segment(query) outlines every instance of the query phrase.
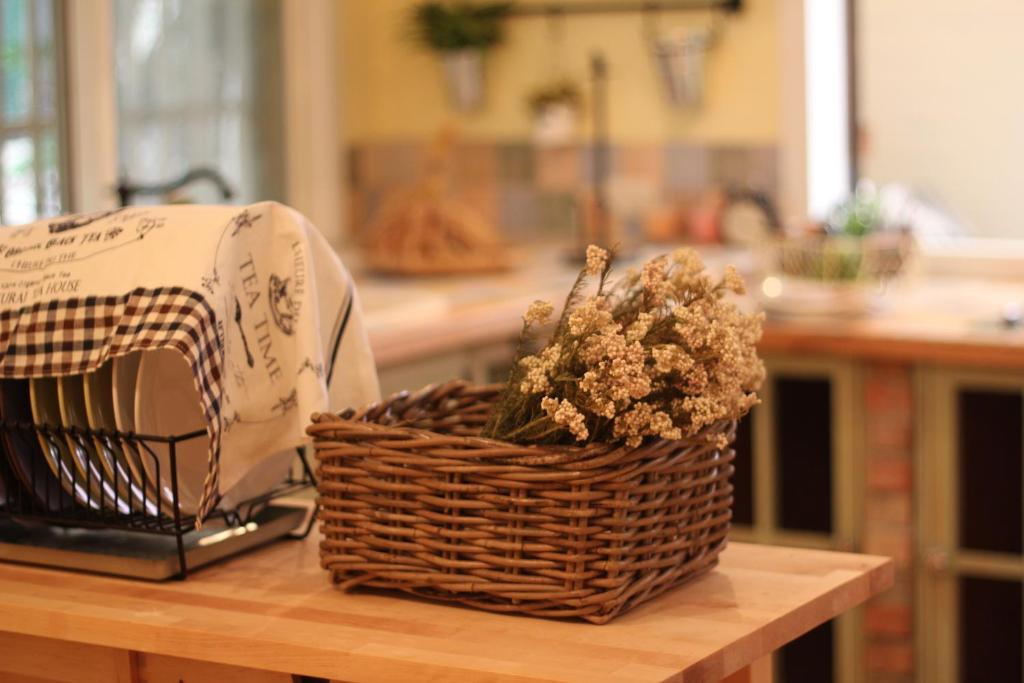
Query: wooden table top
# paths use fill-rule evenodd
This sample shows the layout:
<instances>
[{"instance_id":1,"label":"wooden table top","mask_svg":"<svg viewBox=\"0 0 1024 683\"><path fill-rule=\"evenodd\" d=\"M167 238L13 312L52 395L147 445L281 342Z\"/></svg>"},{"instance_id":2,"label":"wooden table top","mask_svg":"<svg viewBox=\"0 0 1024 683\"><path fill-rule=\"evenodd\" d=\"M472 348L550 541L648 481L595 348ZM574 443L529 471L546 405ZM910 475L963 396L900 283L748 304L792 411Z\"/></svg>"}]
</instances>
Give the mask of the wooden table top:
<instances>
[{"instance_id":1,"label":"wooden table top","mask_svg":"<svg viewBox=\"0 0 1024 683\"><path fill-rule=\"evenodd\" d=\"M818 625L888 588L893 582L893 563L883 557L733 543L722 553L720 567L603 626L504 615L364 591L346 594L333 587L317 563L317 539L285 541L194 573L184 582L149 583L14 565L0 565L0 630L265 670L358 681L457 680L518 681L711 681L740 669Z\"/></svg>"}]
</instances>

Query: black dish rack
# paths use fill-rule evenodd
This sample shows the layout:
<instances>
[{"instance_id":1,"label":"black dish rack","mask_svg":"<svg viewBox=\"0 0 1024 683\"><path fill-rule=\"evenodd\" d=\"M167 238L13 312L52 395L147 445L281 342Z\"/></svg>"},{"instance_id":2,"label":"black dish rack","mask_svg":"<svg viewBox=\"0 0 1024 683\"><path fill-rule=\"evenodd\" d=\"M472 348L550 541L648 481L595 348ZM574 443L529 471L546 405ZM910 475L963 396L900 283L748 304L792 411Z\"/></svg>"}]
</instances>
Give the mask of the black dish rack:
<instances>
[{"instance_id":1,"label":"black dish rack","mask_svg":"<svg viewBox=\"0 0 1024 683\"><path fill-rule=\"evenodd\" d=\"M277 538L305 539L316 521L312 509L272 505L275 500L315 487L316 481L303 448L296 449L296 462L286 479L269 491L232 505L229 509L214 508L197 531L195 515L181 512L178 476L178 444L206 436L205 429L181 435L161 436L44 424L0 421L0 481L4 494L0 505L0 559L155 579L186 577L191 567L211 562ZM142 479L142 487L124 482L108 485L89 456L93 449L106 449L107 457L117 454L113 467L134 466L153 475ZM169 476L163 477L157 449L165 448ZM44 442L50 449L56 469L44 459L41 451ZM165 482L170 494L161 494L157 482ZM72 455L70 464L59 456L66 452Z\"/></svg>"}]
</instances>

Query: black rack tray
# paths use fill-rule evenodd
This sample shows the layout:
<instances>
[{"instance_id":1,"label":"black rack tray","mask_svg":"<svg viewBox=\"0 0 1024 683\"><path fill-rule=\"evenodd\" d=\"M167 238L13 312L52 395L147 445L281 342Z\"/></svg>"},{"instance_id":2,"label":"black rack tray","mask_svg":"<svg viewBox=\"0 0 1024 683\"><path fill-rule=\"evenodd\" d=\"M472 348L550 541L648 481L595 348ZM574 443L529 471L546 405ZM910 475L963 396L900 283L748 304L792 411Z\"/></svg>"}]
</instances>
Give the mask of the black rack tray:
<instances>
[{"instance_id":1,"label":"black rack tray","mask_svg":"<svg viewBox=\"0 0 1024 683\"><path fill-rule=\"evenodd\" d=\"M177 445L187 440L206 437L205 430L170 437L30 423L0 422L0 479L5 497L0 504L0 559L150 579L185 578L189 570L281 537L306 538L314 523L312 500L308 505L282 504L281 498L298 494L316 485L303 448L297 449L296 458L302 474L291 475L272 490L226 509L216 508L196 530L196 516L183 514L179 503ZM155 485L130 486L127 495L121 486L102 486L102 477L88 458L66 465L55 455L56 469L43 459L41 440L56 454L68 446L71 454L105 453L113 468L136 467L154 474L155 481L169 483L170 498L158 494ZM162 479L156 448L166 448L170 475ZM17 457L15 449L24 454L34 452L37 457Z\"/></svg>"}]
</instances>

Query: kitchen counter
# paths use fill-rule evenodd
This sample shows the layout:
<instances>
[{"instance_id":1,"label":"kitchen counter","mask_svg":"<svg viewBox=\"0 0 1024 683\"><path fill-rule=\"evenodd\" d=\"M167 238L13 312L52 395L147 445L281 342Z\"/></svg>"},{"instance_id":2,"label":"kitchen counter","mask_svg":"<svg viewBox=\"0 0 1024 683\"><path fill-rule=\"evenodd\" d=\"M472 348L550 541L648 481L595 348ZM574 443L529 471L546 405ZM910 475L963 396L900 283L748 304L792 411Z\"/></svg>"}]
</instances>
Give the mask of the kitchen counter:
<instances>
[{"instance_id":1,"label":"kitchen counter","mask_svg":"<svg viewBox=\"0 0 1024 683\"><path fill-rule=\"evenodd\" d=\"M378 367L384 368L430 356L511 339L519 334L525 309L536 299L562 301L574 281L576 271L559 259L559 251L553 250L517 255L519 267L496 274L436 277L387 277L360 273L357 265L355 270L357 285L364 310L370 340Z\"/></svg>"},{"instance_id":2,"label":"kitchen counter","mask_svg":"<svg viewBox=\"0 0 1024 683\"><path fill-rule=\"evenodd\" d=\"M882 299L882 310L860 318L799 319L768 319L760 349L767 354L824 354L879 360L991 367L1024 368L1024 328L1008 329L998 322L1005 303L1024 301L1024 282L946 277L910 280L893 286ZM433 279L358 277L371 342L379 367L385 368L439 354L506 341L519 335L521 316L531 301L542 298L560 304L576 275L572 267L561 260L556 249L531 252L519 269L502 274ZM719 272L727 262L749 267L749 254L721 248L703 249L709 269Z\"/></svg>"},{"instance_id":3,"label":"kitchen counter","mask_svg":"<svg viewBox=\"0 0 1024 683\"><path fill-rule=\"evenodd\" d=\"M893 582L893 561L875 556L731 543L715 569L605 625L504 615L363 590L345 594L331 585L319 564L316 535L302 541L282 542L192 573L186 582L149 583L7 564L0 567L0 678L39 681L210 681L285 682L311 677L350 681L460 680L517 681L715 681L731 675L730 681L770 681L770 653L789 641L888 588Z\"/></svg>"},{"instance_id":4,"label":"kitchen counter","mask_svg":"<svg viewBox=\"0 0 1024 683\"><path fill-rule=\"evenodd\" d=\"M1000 319L1005 303L1024 301L1024 283L957 278L933 278L902 283L884 296L882 310L872 315L845 319L771 319L766 322L760 348L762 353L796 355L836 355L873 360L944 365L1014 368L1024 368L1024 327L1011 328L1003 325Z\"/></svg>"}]
</instances>

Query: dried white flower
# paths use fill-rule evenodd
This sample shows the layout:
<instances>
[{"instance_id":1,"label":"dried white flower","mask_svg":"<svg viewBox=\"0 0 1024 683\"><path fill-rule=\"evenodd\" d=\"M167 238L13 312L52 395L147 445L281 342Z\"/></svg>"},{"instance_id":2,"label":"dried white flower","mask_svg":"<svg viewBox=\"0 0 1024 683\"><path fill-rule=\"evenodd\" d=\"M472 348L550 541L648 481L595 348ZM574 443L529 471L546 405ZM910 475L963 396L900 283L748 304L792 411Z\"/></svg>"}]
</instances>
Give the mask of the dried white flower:
<instances>
[{"instance_id":1,"label":"dried white flower","mask_svg":"<svg viewBox=\"0 0 1024 683\"><path fill-rule=\"evenodd\" d=\"M726 294L743 292L743 282L736 268L728 267L720 280L711 280L695 251L683 248L670 256L649 260L639 273L631 273L572 308L548 348L521 360L516 377L518 392L507 394L499 408L499 427L487 432L501 439L503 434L534 434L540 443L567 443L594 440L624 443L628 447L638 447L646 437L673 440L699 436L722 448L728 442L718 424L741 417L757 402L756 392L764 378L764 368L756 353L763 315L747 315L726 299ZM609 256L604 250L592 245L583 275L605 273ZM523 317L527 325L548 320L554 311L548 302L534 302Z\"/></svg>"},{"instance_id":2,"label":"dried white flower","mask_svg":"<svg viewBox=\"0 0 1024 683\"><path fill-rule=\"evenodd\" d=\"M605 249L592 244L587 247L586 252L586 264L585 271L588 275L597 276L603 272L607 265L609 254Z\"/></svg>"},{"instance_id":3,"label":"dried white flower","mask_svg":"<svg viewBox=\"0 0 1024 683\"><path fill-rule=\"evenodd\" d=\"M654 413L652 407L647 402L637 402L632 408L616 417L613 426L613 434L617 437L625 437L625 442L628 447L633 448L638 447L647 431Z\"/></svg>"},{"instance_id":4,"label":"dried white flower","mask_svg":"<svg viewBox=\"0 0 1024 683\"><path fill-rule=\"evenodd\" d=\"M742 295L746 292L744 280L733 264L726 267L723 279L723 284L725 288L736 294Z\"/></svg>"},{"instance_id":5,"label":"dried white flower","mask_svg":"<svg viewBox=\"0 0 1024 683\"><path fill-rule=\"evenodd\" d=\"M674 425L671 416L665 412L658 411L653 413L649 422L649 428L651 433L657 435L661 438L671 440L677 440L682 438L682 433L680 429Z\"/></svg>"},{"instance_id":6,"label":"dried white flower","mask_svg":"<svg viewBox=\"0 0 1024 683\"><path fill-rule=\"evenodd\" d=\"M536 323L541 324L546 323L550 318L553 312L554 308L552 304L548 302L540 300L535 300L528 308L523 318L525 323L528 325Z\"/></svg>"},{"instance_id":7,"label":"dried white flower","mask_svg":"<svg viewBox=\"0 0 1024 683\"><path fill-rule=\"evenodd\" d=\"M638 314L637 318L626 330L625 339L629 343L640 341L646 336L649 331L654 320L654 316L647 312L642 312Z\"/></svg>"},{"instance_id":8,"label":"dried white flower","mask_svg":"<svg viewBox=\"0 0 1024 683\"><path fill-rule=\"evenodd\" d=\"M580 336L590 332L600 331L610 325L614 324L612 315L605 307L605 300L601 297L589 297L570 314L568 321L569 333L575 336Z\"/></svg>"},{"instance_id":9,"label":"dried white flower","mask_svg":"<svg viewBox=\"0 0 1024 683\"><path fill-rule=\"evenodd\" d=\"M670 292L670 284L665 278L666 259L663 255L652 259L644 264L642 272L642 282L646 301L651 308L657 308L664 304L667 296Z\"/></svg>"},{"instance_id":10,"label":"dried white flower","mask_svg":"<svg viewBox=\"0 0 1024 683\"><path fill-rule=\"evenodd\" d=\"M541 407L554 422L567 427L575 437L577 441L583 441L590 435L585 423L585 418L572 403L564 399L560 400L545 396L541 402Z\"/></svg>"},{"instance_id":11,"label":"dried white flower","mask_svg":"<svg viewBox=\"0 0 1024 683\"><path fill-rule=\"evenodd\" d=\"M673 252L671 256L672 261L677 265L685 269L699 272L705 268L699 255L693 248L687 247L680 247Z\"/></svg>"},{"instance_id":12,"label":"dried white flower","mask_svg":"<svg viewBox=\"0 0 1024 683\"><path fill-rule=\"evenodd\" d=\"M685 351L679 344L662 344L651 348L651 353L656 373L660 375L665 375L672 372L687 373L693 366L695 361Z\"/></svg>"},{"instance_id":13,"label":"dried white flower","mask_svg":"<svg viewBox=\"0 0 1024 683\"><path fill-rule=\"evenodd\" d=\"M526 373L520 384L520 391L524 394L533 394L546 392L551 388L550 377L556 369L561 355L561 345L556 343L546 348L538 355L529 355L522 358L518 363L525 368Z\"/></svg>"}]
</instances>

